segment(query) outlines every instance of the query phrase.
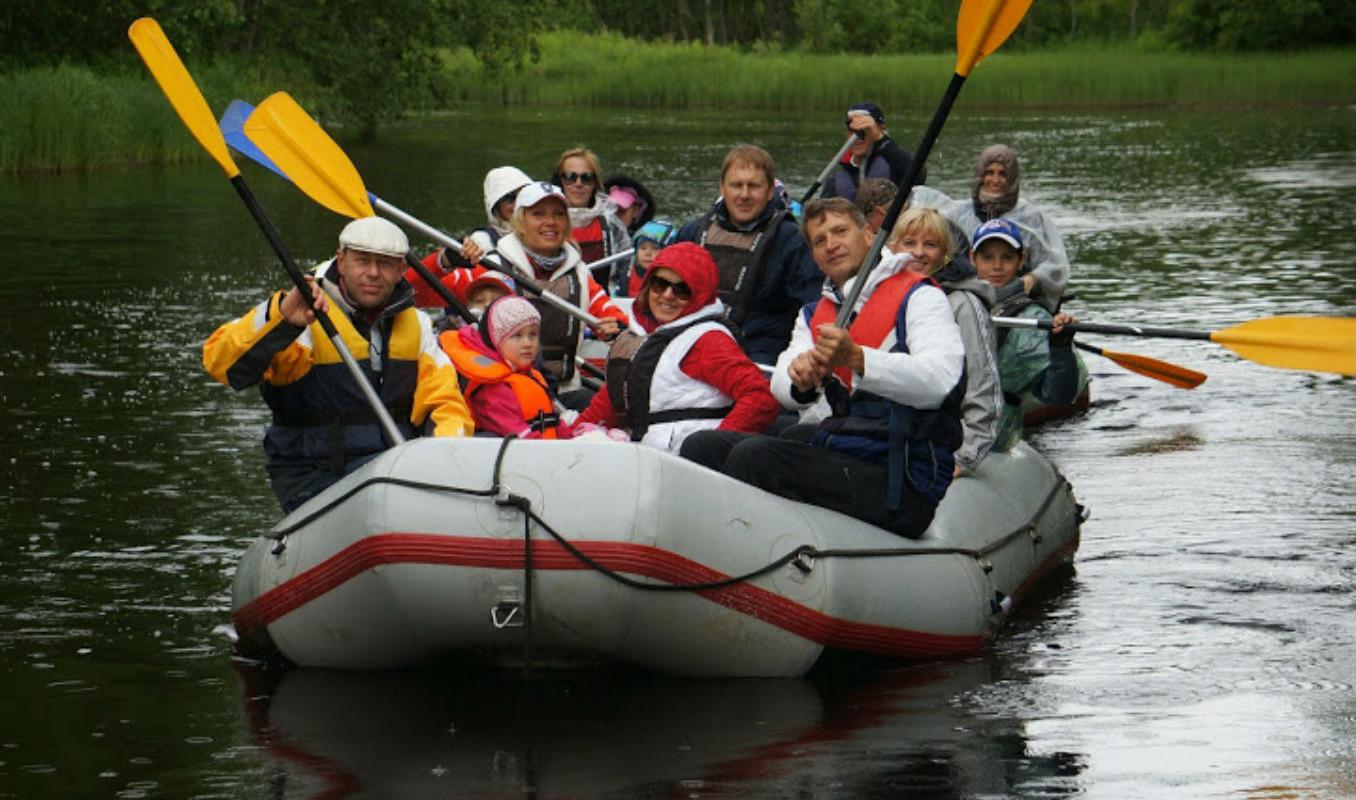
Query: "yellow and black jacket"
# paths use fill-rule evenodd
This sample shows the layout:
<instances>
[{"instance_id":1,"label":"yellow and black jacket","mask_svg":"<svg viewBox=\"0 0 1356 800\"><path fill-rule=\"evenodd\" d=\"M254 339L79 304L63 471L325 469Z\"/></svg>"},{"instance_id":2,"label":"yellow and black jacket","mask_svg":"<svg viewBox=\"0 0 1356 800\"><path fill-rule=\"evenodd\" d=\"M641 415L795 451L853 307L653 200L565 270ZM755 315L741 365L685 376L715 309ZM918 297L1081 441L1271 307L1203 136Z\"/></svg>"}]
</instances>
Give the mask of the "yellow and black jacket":
<instances>
[{"instance_id":1,"label":"yellow and black jacket","mask_svg":"<svg viewBox=\"0 0 1356 800\"><path fill-rule=\"evenodd\" d=\"M301 329L283 319L278 307L285 292L277 292L241 317L218 328L203 346L204 369L217 380L239 391L257 384L274 417L264 439L271 466L280 462L321 467L340 473L346 461L382 451L387 446L375 414L334 346L317 322ZM456 371L437 343L427 316L413 307L413 291L404 280L395 287L391 302L371 324L343 298L333 260L315 271L330 300L328 316L406 438L428 433L438 436L470 436L474 430L472 419L458 384Z\"/></svg>"}]
</instances>

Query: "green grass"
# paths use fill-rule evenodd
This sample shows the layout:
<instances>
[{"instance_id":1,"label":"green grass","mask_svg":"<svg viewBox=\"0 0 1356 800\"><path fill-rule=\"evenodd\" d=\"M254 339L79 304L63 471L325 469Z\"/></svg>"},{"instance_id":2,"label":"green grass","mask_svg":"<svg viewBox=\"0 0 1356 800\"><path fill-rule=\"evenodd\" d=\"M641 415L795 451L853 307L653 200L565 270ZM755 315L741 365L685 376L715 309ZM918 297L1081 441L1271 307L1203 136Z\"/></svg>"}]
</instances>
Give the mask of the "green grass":
<instances>
[{"instance_id":1,"label":"green grass","mask_svg":"<svg viewBox=\"0 0 1356 800\"><path fill-rule=\"evenodd\" d=\"M57 66L0 73L0 172L87 170L127 164L196 160L207 156L175 114L147 71L98 73L87 67ZM236 96L256 103L275 87L282 85L282 78L273 80L226 62L204 67L194 76L217 114Z\"/></svg>"},{"instance_id":2,"label":"green grass","mask_svg":"<svg viewBox=\"0 0 1356 800\"><path fill-rule=\"evenodd\" d=\"M738 109L792 113L808 109L834 109L867 95L889 109L934 109L955 67L950 53L887 56L827 55L780 51L742 52L733 48L632 41L618 36L557 32L542 36L542 60L517 74L490 77L465 50L446 55L452 103L485 103L531 106L583 106L667 109ZM1323 50L1294 54L1191 54L1147 51L1128 47L1080 48L1031 52L999 52L974 70L961 100L967 107L996 109L1154 107L1205 108L1297 108L1356 104L1356 57L1347 51ZM106 72L68 66L0 72L0 172L91 169L138 163L192 160L207 157L176 117L149 75L141 69ZM305 107L322 107L325 96L297 65L240 63L229 59L195 67L195 77L217 114L236 96L256 103L277 88L288 88Z\"/></svg>"},{"instance_id":3,"label":"green grass","mask_svg":"<svg viewBox=\"0 0 1356 800\"><path fill-rule=\"evenodd\" d=\"M887 108L934 108L954 69L953 54L921 54L888 56L822 55L791 51L743 53L732 48L633 41L617 36L557 32L542 37L542 60L519 74L498 78L487 76L462 53L448 58L457 97L465 101L522 105L663 108L742 108L783 111L840 107L846 99L870 95ZM1187 54L1111 46L996 54L975 69L965 89L966 104L1000 109L1142 107L1292 107L1344 105L1356 102L1356 57L1347 51L1325 50L1293 54Z\"/></svg>"}]
</instances>

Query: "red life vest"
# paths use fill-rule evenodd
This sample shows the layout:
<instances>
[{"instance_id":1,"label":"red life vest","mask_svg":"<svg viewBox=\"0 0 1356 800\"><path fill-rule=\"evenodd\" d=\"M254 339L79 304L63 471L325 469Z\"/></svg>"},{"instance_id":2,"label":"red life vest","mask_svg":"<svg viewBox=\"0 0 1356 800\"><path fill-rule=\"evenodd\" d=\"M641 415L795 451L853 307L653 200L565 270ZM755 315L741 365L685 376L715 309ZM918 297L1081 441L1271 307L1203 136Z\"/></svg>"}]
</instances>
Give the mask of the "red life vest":
<instances>
[{"instance_id":1,"label":"red life vest","mask_svg":"<svg viewBox=\"0 0 1356 800\"><path fill-rule=\"evenodd\" d=\"M524 421L534 430L540 431L543 439L556 439L560 420L550 397L545 379L537 369L531 368L526 372L513 371L504 361L495 359L463 343L457 329L442 332L439 338L440 345L448 354L457 370L467 381L463 393L468 402L481 387L491 384L506 384L512 390L521 410Z\"/></svg>"},{"instance_id":2,"label":"red life vest","mask_svg":"<svg viewBox=\"0 0 1356 800\"><path fill-rule=\"evenodd\" d=\"M582 259L586 264L600 260L606 255L605 250L604 232L601 213L585 226L572 229L572 237L579 247Z\"/></svg>"},{"instance_id":3,"label":"red life vest","mask_svg":"<svg viewBox=\"0 0 1356 800\"><path fill-rule=\"evenodd\" d=\"M889 277L880 283L852 321L848 331L853 342L864 347L878 348L895 326L900 306L915 286L925 283L936 286L936 282L931 278L918 273L906 270ZM819 325L834 324L838 315L839 305L828 298L821 298L808 324L812 335L816 335ZM835 368L834 373L846 389L852 389L852 372L846 365Z\"/></svg>"}]
</instances>

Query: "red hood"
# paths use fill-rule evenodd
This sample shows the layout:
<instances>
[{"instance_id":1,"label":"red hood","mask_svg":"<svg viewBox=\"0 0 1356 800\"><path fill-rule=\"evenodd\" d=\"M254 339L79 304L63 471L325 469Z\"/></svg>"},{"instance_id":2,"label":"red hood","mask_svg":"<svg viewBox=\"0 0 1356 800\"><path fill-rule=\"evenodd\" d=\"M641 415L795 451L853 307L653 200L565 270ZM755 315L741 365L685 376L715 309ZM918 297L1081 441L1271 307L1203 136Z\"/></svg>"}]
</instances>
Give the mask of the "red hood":
<instances>
[{"instance_id":1,"label":"red hood","mask_svg":"<svg viewBox=\"0 0 1356 800\"><path fill-rule=\"evenodd\" d=\"M715 263L706 249L692 242L680 242L664 248L656 256L646 274L651 274L659 268L666 268L675 272L693 290L693 296L683 310L679 318L684 317L715 302L719 283L718 271ZM634 305L643 326L649 331L658 325L648 307L648 294L641 292Z\"/></svg>"}]
</instances>

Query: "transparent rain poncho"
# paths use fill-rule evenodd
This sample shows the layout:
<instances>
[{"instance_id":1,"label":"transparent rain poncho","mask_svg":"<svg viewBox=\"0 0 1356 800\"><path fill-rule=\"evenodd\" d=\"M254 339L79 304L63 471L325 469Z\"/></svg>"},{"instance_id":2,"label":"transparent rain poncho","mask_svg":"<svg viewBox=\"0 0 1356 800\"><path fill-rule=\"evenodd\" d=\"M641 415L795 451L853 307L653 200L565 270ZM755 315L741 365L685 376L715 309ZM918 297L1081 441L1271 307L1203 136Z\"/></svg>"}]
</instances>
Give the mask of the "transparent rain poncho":
<instances>
[{"instance_id":1,"label":"transparent rain poncho","mask_svg":"<svg viewBox=\"0 0 1356 800\"><path fill-rule=\"evenodd\" d=\"M1014 207L1001 216L1020 227L1027 259L1023 272L1030 271L1035 275L1039 285L1036 300L1049 310L1055 310L1065 290L1069 274L1069 261L1062 239L1055 225L1032 204L1023 198L1019 198ZM914 188L910 198L910 204L938 209L951 224L957 251L968 251L970 235L983 222L975 212L973 201L969 198L955 199L935 189L921 185Z\"/></svg>"}]
</instances>

